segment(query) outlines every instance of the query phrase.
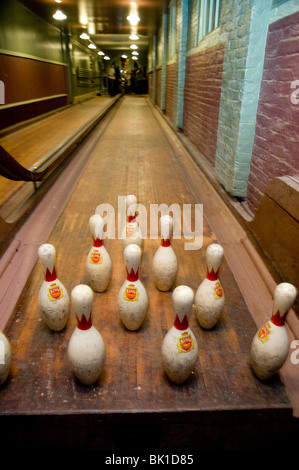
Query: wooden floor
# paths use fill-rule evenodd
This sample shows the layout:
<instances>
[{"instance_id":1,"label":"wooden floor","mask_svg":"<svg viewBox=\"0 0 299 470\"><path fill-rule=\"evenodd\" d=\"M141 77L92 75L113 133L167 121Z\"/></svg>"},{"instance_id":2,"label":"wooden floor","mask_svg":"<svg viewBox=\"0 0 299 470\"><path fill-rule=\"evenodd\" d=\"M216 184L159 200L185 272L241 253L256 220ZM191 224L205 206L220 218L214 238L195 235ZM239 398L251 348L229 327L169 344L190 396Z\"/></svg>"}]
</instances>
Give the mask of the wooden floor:
<instances>
[{"instance_id":1,"label":"wooden floor","mask_svg":"<svg viewBox=\"0 0 299 470\"><path fill-rule=\"evenodd\" d=\"M64 439L63 447L100 450L159 449L164 451L214 449L262 449L270 438L272 446L290 441L298 429L293 417L293 407L284 384L279 376L266 383L257 380L252 372L249 361L250 345L257 326L250 310L258 302L258 297L248 306L226 256L220 274L226 297L226 304L221 320L212 331L203 331L193 315L190 325L198 341L199 354L194 373L186 383L179 387L169 382L161 367L160 349L163 338L173 323L172 292L162 293L155 289L151 270L154 253L159 244L159 240L145 239L140 278L147 290L150 304L148 316L138 332L129 332L122 325L117 307L117 294L125 278L121 240L116 238L104 241L113 263L112 281L107 292L94 295L93 324L102 334L106 347L106 360L104 370L97 384L90 387L83 386L73 377L67 359L67 345L77 322L72 311L66 328L61 332L51 332L40 319L37 302L38 293L43 279L42 268L37 260L24 287L15 312L7 327L7 334L12 344L13 360L10 378L0 390L0 416L7 427L0 440L3 444L12 438L20 447L38 443L42 447L59 446L60 438ZM110 203L117 212L119 195L136 194L140 203L149 210L150 204L200 204L213 194L204 194L207 183L193 160L170 144L173 136L167 137L159 119L146 97L124 96L104 133L98 137L96 130L78 152L78 158L84 158L85 165L63 207L44 240L56 246L58 276L70 293L75 285L86 282L85 262L91 243L88 221L99 203ZM206 271L204 251L211 242L222 241L227 255L231 255L239 236L225 211L210 215L209 206L204 206L203 246L197 251L184 250L185 239L172 241L179 263L176 285L185 284L196 290ZM220 218L223 232L216 235L208 221ZM36 262L37 240L33 235L31 255ZM63 187L63 174L56 183ZM53 203L59 206L59 193ZM272 312L265 311L265 318Z\"/></svg>"}]
</instances>

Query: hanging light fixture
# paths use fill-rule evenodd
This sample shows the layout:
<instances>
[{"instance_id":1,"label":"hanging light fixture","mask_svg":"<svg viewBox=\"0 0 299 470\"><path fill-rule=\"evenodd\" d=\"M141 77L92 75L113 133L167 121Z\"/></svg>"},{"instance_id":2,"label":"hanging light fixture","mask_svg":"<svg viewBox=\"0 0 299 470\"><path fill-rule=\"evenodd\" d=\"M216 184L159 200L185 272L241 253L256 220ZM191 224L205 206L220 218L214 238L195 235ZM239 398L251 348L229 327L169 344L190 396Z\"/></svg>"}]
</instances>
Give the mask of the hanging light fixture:
<instances>
[{"instance_id":1,"label":"hanging light fixture","mask_svg":"<svg viewBox=\"0 0 299 470\"><path fill-rule=\"evenodd\" d=\"M140 20L140 19L137 14L133 13L131 14L127 17L127 18L130 23L132 26L136 26Z\"/></svg>"},{"instance_id":2,"label":"hanging light fixture","mask_svg":"<svg viewBox=\"0 0 299 470\"><path fill-rule=\"evenodd\" d=\"M83 32L80 36L81 39L87 39L85 40L90 39L89 35L87 33Z\"/></svg>"},{"instance_id":3,"label":"hanging light fixture","mask_svg":"<svg viewBox=\"0 0 299 470\"><path fill-rule=\"evenodd\" d=\"M104 56L104 60L110 60L110 57L106 55Z\"/></svg>"},{"instance_id":4,"label":"hanging light fixture","mask_svg":"<svg viewBox=\"0 0 299 470\"><path fill-rule=\"evenodd\" d=\"M130 41L131 40L138 40L139 38L139 36L137 34L133 33L129 36Z\"/></svg>"},{"instance_id":5,"label":"hanging light fixture","mask_svg":"<svg viewBox=\"0 0 299 470\"><path fill-rule=\"evenodd\" d=\"M105 55L103 51L100 50L98 53L98 55L102 56Z\"/></svg>"},{"instance_id":6,"label":"hanging light fixture","mask_svg":"<svg viewBox=\"0 0 299 470\"><path fill-rule=\"evenodd\" d=\"M96 49L96 48L95 44L92 43L87 46L91 49Z\"/></svg>"},{"instance_id":7,"label":"hanging light fixture","mask_svg":"<svg viewBox=\"0 0 299 470\"><path fill-rule=\"evenodd\" d=\"M53 18L57 20L64 20L68 17L59 9L57 9L57 11L53 14Z\"/></svg>"},{"instance_id":8,"label":"hanging light fixture","mask_svg":"<svg viewBox=\"0 0 299 470\"><path fill-rule=\"evenodd\" d=\"M132 49L138 49L138 46L134 44L133 44L129 47Z\"/></svg>"},{"instance_id":9,"label":"hanging light fixture","mask_svg":"<svg viewBox=\"0 0 299 470\"><path fill-rule=\"evenodd\" d=\"M136 26L140 20L139 16L137 14L137 7L135 2L131 2L130 14L129 15L127 18L127 19L130 23L132 26Z\"/></svg>"}]
</instances>

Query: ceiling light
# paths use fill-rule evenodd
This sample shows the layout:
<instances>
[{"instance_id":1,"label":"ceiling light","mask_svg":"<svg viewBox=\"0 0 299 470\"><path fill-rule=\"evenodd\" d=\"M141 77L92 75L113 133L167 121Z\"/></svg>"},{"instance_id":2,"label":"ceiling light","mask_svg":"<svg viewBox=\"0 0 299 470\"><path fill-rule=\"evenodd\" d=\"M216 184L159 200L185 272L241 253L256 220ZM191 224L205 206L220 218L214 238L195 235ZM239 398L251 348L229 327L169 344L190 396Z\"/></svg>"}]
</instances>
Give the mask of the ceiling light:
<instances>
[{"instance_id":1,"label":"ceiling light","mask_svg":"<svg viewBox=\"0 0 299 470\"><path fill-rule=\"evenodd\" d=\"M138 49L138 46L134 44L133 44L129 47L132 49Z\"/></svg>"},{"instance_id":2,"label":"ceiling light","mask_svg":"<svg viewBox=\"0 0 299 470\"><path fill-rule=\"evenodd\" d=\"M53 16L54 19L59 20L63 20L67 18L67 16L59 9L58 9Z\"/></svg>"},{"instance_id":3,"label":"ceiling light","mask_svg":"<svg viewBox=\"0 0 299 470\"><path fill-rule=\"evenodd\" d=\"M96 49L96 46L92 43L87 46L91 49Z\"/></svg>"},{"instance_id":4,"label":"ceiling light","mask_svg":"<svg viewBox=\"0 0 299 470\"><path fill-rule=\"evenodd\" d=\"M78 5L78 9L79 23L84 27L86 27L88 23L88 8L85 1L79 0Z\"/></svg>"},{"instance_id":5,"label":"ceiling light","mask_svg":"<svg viewBox=\"0 0 299 470\"><path fill-rule=\"evenodd\" d=\"M127 57L127 55L123 54L121 57L126 59Z\"/></svg>"},{"instance_id":6,"label":"ceiling light","mask_svg":"<svg viewBox=\"0 0 299 470\"><path fill-rule=\"evenodd\" d=\"M90 39L89 35L87 33L83 32L80 36L81 39Z\"/></svg>"},{"instance_id":7,"label":"ceiling light","mask_svg":"<svg viewBox=\"0 0 299 470\"><path fill-rule=\"evenodd\" d=\"M104 60L110 60L110 57L105 55L104 58Z\"/></svg>"},{"instance_id":8,"label":"ceiling light","mask_svg":"<svg viewBox=\"0 0 299 470\"><path fill-rule=\"evenodd\" d=\"M102 55L101 56L105 55L103 51L100 50L98 53L98 55Z\"/></svg>"},{"instance_id":9,"label":"ceiling light","mask_svg":"<svg viewBox=\"0 0 299 470\"><path fill-rule=\"evenodd\" d=\"M61 3L62 0L55 0L56 3Z\"/></svg>"},{"instance_id":10,"label":"ceiling light","mask_svg":"<svg viewBox=\"0 0 299 470\"><path fill-rule=\"evenodd\" d=\"M131 25L136 26L137 24L140 20L140 19L137 14L133 13L131 13L127 18Z\"/></svg>"},{"instance_id":11,"label":"ceiling light","mask_svg":"<svg viewBox=\"0 0 299 470\"><path fill-rule=\"evenodd\" d=\"M134 40L138 40L139 38L139 36L134 33L130 35L129 38L129 39Z\"/></svg>"}]
</instances>

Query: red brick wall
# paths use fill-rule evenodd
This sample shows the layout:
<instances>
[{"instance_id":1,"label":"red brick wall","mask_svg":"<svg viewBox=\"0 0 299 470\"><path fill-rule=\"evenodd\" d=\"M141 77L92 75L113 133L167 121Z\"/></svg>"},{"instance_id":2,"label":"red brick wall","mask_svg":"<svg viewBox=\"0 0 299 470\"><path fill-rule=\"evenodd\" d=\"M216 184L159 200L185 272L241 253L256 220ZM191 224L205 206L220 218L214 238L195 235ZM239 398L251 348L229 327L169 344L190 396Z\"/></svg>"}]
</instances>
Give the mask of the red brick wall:
<instances>
[{"instance_id":1,"label":"red brick wall","mask_svg":"<svg viewBox=\"0 0 299 470\"><path fill-rule=\"evenodd\" d=\"M299 12L282 19L270 25L269 28L265 55L264 68L259 99L255 135L250 173L248 183L247 201L250 208L255 212L259 205L266 187L272 178L280 176L299 174L299 104L291 103L291 95L295 90L291 88L291 83L299 78Z\"/></svg>"},{"instance_id":2,"label":"red brick wall","mask_svg":"<svg viewBox=\"0 0 299 470\"><path fill-rule=\"evenodd\" d=\"M166 77L166 84L165 105L165 112L166 116L173 120L174 116L174 106L175 84L175 80L176 64L171 64L167 66Z\"/></svg>"},{"instance_id":3,"label":"red brick wall","mask_svg":"<svg viewBox=\"0 0 299 470\"><path fill-rule=\"evenodd\" d=\"M161 73L162 73L161 69L158 69L156 72L156 102L157 106L161 108Z\"/></svg>"},{"instance_id":4,"label":"red brick wall","mask_svg":"<svg viewBox=\"0 0 299 470\"><path fill-rule=\"evenodd\" d=\"M160 108L161 102L161 69L157 69L159 70L156 70L156 95L155 102ZM150 97L152 97L153 87L153 74L151 71L148 75L148 93Z\"/></svg>"},{"instance_id":5,"label":"red brick wall","mask_svg":"<svg viewBox=\"0 0 299 470\"><path fill-rule=\"evenodd\" d=\"M153 74L154 73L150 72L148 74L148 93L150 97L152 97L153 81Z\"/></svg>"},{"instance_id":6,"label":"red brick wall","mask_svg":"<svg viewBox=\"0 0 299 470\"><path fill-rule=\"evenodd\" d=\"M213 167L214 165L217 142L217 135L218 119L222 80L222 75L224 55L224 42L187 57L186 66L185 98L184 103L184 111L183 132L210 163Z\"/></svg>"}]
</instances>

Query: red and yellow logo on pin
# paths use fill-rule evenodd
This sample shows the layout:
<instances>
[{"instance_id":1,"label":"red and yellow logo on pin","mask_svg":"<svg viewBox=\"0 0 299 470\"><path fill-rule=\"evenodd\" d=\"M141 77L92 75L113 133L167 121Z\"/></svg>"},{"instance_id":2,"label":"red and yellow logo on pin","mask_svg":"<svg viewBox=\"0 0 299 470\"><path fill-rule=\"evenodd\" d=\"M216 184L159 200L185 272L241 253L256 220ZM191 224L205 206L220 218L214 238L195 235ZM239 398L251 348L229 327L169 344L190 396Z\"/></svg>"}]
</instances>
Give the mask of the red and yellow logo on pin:
<instances>
[{"instance_id":1,"label":"red and yellow logo on pin","mask_svg":"<svg viewBox=\"0 0 299 470\"><path fill-rule=\"evenodd\" d=\"M217 281L213 289L214 291L214 295L216 300L221 298L223 295L223 289L219 281Z\"/></svg>"},{"instance_id":2,"label":"red and yellow logo on pin","mask_svg":"<svg viewBox=\"0 0 299 470\"><path fill-rule=\"evenodd\" d=\"M135 226L133 224L129 224L129 222L126 226L126 235L127 237L131 237L135 236Z\"/></svg>"},{"instance_id":3,"label":"red and yellow logo on pin","mask_svg":"<svg viewBox=\"0 0 299 470\"><path fill-rule=\"evenodd\" d=\"M137 301L139 296L138 289L133 285L135 284L130 284L125 288L124 293L124 300L131 301Z\"/></svg>"},{"instance_id":4,"label":"red and yellow logo on pin","mask_svg":"<svg viewBox=\"0 0 299 470\"><path fill-rule=\"evenodd\" d=\"M179 353L185 353L191 351L194 347L194 342L190 334L191 333L185 332L179 337L177 345Z\"/></svg>"},{"instance_id":5,"label":"red and yellow logo on pin","mask_svg":"<svg viewBox=\"0 0 299 470\"><path fill-rule=\"evenodd\" d=\"M89 259L91 265L92 264L102 264L102 256L99 250L95 249L91 252Z\"/></svg>"},{"instance_id":6,"label":"red and yellow logo on pin","mask_svg":"<svg viewBox=\"0 0 299 470\"><path fill-rule=\"evenodd\" d=\"M54 301L58 300L63 297L63 293L60 287L56 283L52 283L48 289L48 297L51 302Z\"/></svg>"},{"instance_id":7,"label":"red and yellow logo on pin","mask_svg":"<svg viewBox=\"0 0 299 470\"><path fill-rule=\"evenodd\" d=\"M269 338L270 333L271 335L271 325L268 323L267 323L259 330L258 335L258 339L263 343L265 343Z\"/></svg>"}]
</instances>

